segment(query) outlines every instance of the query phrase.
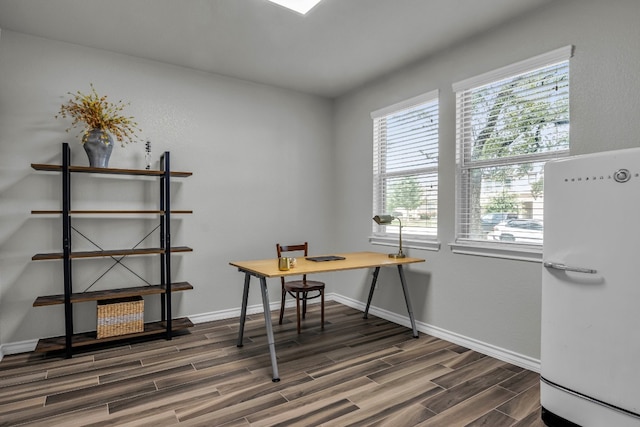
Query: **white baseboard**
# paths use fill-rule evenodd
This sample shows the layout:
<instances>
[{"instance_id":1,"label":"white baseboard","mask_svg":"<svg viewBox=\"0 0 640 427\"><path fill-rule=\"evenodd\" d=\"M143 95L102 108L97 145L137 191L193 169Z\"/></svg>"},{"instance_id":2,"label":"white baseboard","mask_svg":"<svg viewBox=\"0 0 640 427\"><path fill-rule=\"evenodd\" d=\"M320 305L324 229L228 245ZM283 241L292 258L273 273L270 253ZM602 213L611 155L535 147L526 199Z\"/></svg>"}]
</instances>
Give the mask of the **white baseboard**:
<instances>
[{"instance_id":1,"label":"white baseboard","mask_svg":"<svg viewBox=\"0 0 640 427\"><path fill-rule=\"evenodd\" d=\"M416 321L416 329L420 332L454 343L478 352L512 364L535 372L540 372L540 360L505 349L428 324L422 322ZM411 325L409 317L372 306L368 313L384 319L410 328ZM362 311L366 308L366 304L340 295L334 294L332 299L342 304Z\"/></svg>"},{"instance_id":2,"label":"white baseboard","mask_svg":"<svg viewBox=\"0 0 640 427\"><path fill-rule=\"evenodd\" d=\"M240 308L231 309L187 316L194 324L225 319L230 318L239 317L241 311ZM5 355L9 355L30 352L34 351L38 343L38 339L30 340L18 342L2 344L0 346L0 362ZM257 314L263 312L263 308L262 303L247 307L247 314ZM272 302L270 305L270 310L276 310L280 308L280 302ZM295 301L289 300L284 307L295 307ZM309 301L309 304L319 303L319 301ZM331 296L325 295L326 300L331 300Z\"/></svg>"},{"instance_id":3,"label":"white baseboard","mask_svg":"<svg viewBox=\"0 0 640 427\"><path fill-rule=\"evenodd\" d=\"M193 315L189 315L189 320L195 324L237 317L239 318L241 313L241 309L239 306L238 308L223 310L212 312ZM250 306L247 306L247 315L263 313L263 303ZM280 301L275 302L270 302L270 309L271 311L280 309ZM295 301L291 300L287 300L285 307L288 308L295 307ZM328 294L325 294L325 300L329 301L334 299ZM309 305L319 303L319 300L312 300L308 302Z\"/></svg>"},{"instance_id":4,"label":"white baseboard","mask_svg":"<svg viewBox=\"0 0 640 427\"><path fill-rule=\"evenodd\" d=\"M38 340L37 339L33 340L30 340L12 343L8 343L0 345L0 361L5 355L9 355L22 353L31 352L35 350Z\"/></svg>"},{"instance_id":5,"label":"white baseboard","mask_svg":"<svg viewBox=\"0 0 640 427\"><path fill-rule=\"evenodd\" d=\"M416 327L418 331L465 347L478 352L529 370L540 373L540 360L505 349L431 325L416 320ZM240 316L241 308L236 308L187 316L195 324L226 319ZM0 345L0 361L6 355L28 352L35 350L38 339ZM403 326L411 327L409 317L386 310L371 306L368 313ZM333 293L325 294L326 301L335 301L352 308L362 311L367 307L365 303ZM261 303L247 307L247 314L254 314L263 313L263 307ZM280 306L280 301L270 303L270 310L277 310ZM286 307L294 307L294 300L287 301ZM308 302L315 305L320 302L316 300Z\"/></svg>"}]
</instances>

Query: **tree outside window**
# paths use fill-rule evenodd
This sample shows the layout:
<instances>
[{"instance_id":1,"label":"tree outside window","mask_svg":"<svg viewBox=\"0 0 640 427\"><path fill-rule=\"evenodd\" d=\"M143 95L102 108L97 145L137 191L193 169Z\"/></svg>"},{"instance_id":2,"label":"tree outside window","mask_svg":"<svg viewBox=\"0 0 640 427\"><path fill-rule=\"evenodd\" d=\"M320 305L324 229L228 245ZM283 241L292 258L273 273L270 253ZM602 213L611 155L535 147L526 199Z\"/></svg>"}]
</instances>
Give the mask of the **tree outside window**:
<instances>
[{"instance_id":1,"label":"tree outside window","mask_svg":"<svg viewBox=\"0 0 640 427\"><path fill-rule=\"evenodd\" d=\"M503 78L456 91L457 106L458 177L457 186L458 200L457 241L491 241L502 240L482 226L482 217L489 213L515 213L518 218L540 222L543 218L543 198L544 162L567 155L569 147L569 64L567 59L549 65L541 66ZM509 243L518 243L517 237Z\"/></svg>"},{"instance_id":2,"label":"tree outside window","mask_svg":"<svg viewBox=\"0 0 640 427\"><path fill-rule=\"evenodd\" d=\"M373 215L390 214L402 219L404 239L416 238L420 239L435 238L437 234L438 148L438 105L437 92L431 92L372 113L374 129L373 202ZM381 237L398 234L398 224L381 226L373 223L373 235Z\"/></svg>"}]
</instances>

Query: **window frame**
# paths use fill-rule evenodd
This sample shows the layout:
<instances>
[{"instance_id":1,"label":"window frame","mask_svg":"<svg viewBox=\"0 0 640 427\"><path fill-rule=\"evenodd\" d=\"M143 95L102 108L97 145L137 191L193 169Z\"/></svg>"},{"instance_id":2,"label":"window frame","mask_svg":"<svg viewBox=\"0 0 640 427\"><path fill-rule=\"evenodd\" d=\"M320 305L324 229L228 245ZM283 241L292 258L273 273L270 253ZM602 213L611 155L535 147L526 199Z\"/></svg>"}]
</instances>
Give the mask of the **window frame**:
<instances>
[{"instance_id":1,"label":"window frame","mask_svg":"<svg viewBox=\"0 0 640 427\"><path fill-rule=\"evenodd\" d=\"M376 132L376 120L383 118L414 107L435 102L435 107L439 123L439 90L434 90L372 112L371 117L373 124L373 158L374 168L372 172L372 188L373 192L372 215L385 214L383 207L386 205L384 195L379 192L379 178L376 174L376 170L382 169L381 165L375 166L376 159L383 159L380 148L380 143L377 139ZM402 232L403 249L412 248L436 251L440 249L437 226L435 235L412 234L403 223ZM386 226L379 226L372 221L372 230L369 239L370 243L383 246L398 247L399 232L387 231ZM439 161L434 166L430 166L419 169L421 173L435 174L437 185ZM435 145L439 152L439 128ZM388 174L396 177L404 175L400 173ZM392 228L397 229L395 222ZM415 173L414 169L411 173Z\"/></svg>"},{"instance_id":2,"label":"window frame","mask_svg":"<svg viewBox=\"0 0 640 427\"><path fill-rule=\"evenodd\" d=\"M468 141L462 131L464 124L463 120L469 120L469 115L463 115L461 111L461 103L464 92L492 84L546 67L565 62L569 62L573 52L573 46L569 45L471 78L453 84L452 88L456 98L456 173L455 240L449 244L452 251L456 253L538 262L542 260L542 244L504 243L497 241L474 239L466 236L467 230L462 226L463 214L469 215L468 177L463 176L473 169L539 162L543 162L568 156L569 148L561 150L535 153L507 158L497 158L486 160L477 160L467 163L468 154L464 150L468 149Z\"/></svg>"}]
</instances>

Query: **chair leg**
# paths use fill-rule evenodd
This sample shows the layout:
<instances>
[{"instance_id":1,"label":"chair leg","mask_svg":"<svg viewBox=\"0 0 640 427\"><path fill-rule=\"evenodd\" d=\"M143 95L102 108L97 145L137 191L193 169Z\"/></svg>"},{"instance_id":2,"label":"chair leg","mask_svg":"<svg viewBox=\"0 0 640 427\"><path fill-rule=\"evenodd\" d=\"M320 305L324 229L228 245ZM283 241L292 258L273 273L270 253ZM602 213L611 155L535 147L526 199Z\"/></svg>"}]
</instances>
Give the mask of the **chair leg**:
<instances>
[{"instance_id":1,"label":"chair leg","mask_svg":"<svg viewBox=\"0 0 640 427\"><path fill-rule=\"evenodd\" d=\"M282 290L281 305L279 320L279 324L282 324L283 320L284 311L285 307L285 303L286 291L283 286Z\"/></svg>"},{"instance_id":2,"label":"chair leg","mask_svg":"<svg viewBox=\"0 0 640 427\"><path fill-rule=\"evenodd\" d=\"M301 333L301 329L300 310L300 297L299 292L296 292L296 304L297 324L297 333L299 334Z\"/></svg>"},{"instance_id":3,"label":"chair leg","mask_svg":"<svg viewBox=\"0 0 640 427\"><path fill-rule=\"evenodd\" d=\"M324 289L323 289L319 292L321 292L321 329L324 329L324 312L325 304Z\"/></svg>"},{"instance_id":4,"label":"chair leg","mask_svg":"<svg viewBox=\"0 0 640 427\"><path fill-rule=\"evenodd\" d=\"M306 318L307 306L307 297L308 293L307 292L303 292L303 296L302 298L303 302L303 306L302 317L304 319Z\"/></svg>"}]
</instances>

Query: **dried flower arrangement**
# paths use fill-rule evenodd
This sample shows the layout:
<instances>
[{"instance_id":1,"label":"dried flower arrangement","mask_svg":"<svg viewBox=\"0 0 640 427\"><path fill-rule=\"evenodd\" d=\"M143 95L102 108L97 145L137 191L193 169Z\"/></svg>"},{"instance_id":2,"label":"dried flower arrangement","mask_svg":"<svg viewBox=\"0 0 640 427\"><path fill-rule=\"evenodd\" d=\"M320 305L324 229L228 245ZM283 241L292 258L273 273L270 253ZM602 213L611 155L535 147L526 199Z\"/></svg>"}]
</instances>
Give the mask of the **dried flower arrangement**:
<instances>
[{"instance_id":1,"label":"dried flower arrangement","mask_svg":"<svg viewBox=\"0 0 640 427\"><path fill-rule=\"evenodd\" d=\"M99 96L92 83L90 85L92 91L88 94L84 94L78 90L75 94L68 92L72 97L68 102L62 105L56 118L60 117L64 118L71 117L73 121L70 127L66 129L67 133L72 128L76 127L82 121L85 125L85 129L82 131L84 144L84 137L93 129L99 129L110 133L120 142L123 148L125 143L132 142L136 142L135 133L141 131L132 117L125 116L121 113L129 103L124 104L121 100L116 103L113 103L107 100L107 96ZM108 136L104 134L103 141L108 144Z\"/></svg>"}]
</instances>

